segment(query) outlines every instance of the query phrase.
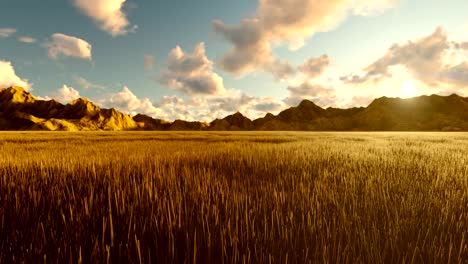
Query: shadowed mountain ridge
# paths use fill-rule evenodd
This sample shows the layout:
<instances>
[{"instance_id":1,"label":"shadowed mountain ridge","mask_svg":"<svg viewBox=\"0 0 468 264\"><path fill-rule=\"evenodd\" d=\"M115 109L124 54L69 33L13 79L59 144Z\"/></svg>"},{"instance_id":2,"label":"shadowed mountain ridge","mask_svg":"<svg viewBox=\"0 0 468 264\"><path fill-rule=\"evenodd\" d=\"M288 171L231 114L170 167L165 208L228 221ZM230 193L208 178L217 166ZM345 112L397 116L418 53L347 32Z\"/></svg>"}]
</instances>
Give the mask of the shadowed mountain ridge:
<instances>
[{"instance_id":1,"label":"shadowed mountain ridge","mask_svg":"<svg viewBox=\"0 0 468 264\"><path fill-rule=\"evenodd\" d=\"M272 131L468 131L468 99L454 94L447 96L432 95L406 99L382 97L374 100L369 106L365 107L344 109L334 108L324 109L308 100L304 100L297 106L286 109L277 115L269 113L262 118L251 120L238 112L221 119L216 119L210 123L193 121L177 120L173 122L157 119L141 114L132 117L113 109L107 109L101 108L85 98L79 98L65 105L53 100L40 100L21 87L0 88L0 130L54 130L71 131L132 130L205 131L251 131L255 130Z\"/></svg>"}]
</instances>

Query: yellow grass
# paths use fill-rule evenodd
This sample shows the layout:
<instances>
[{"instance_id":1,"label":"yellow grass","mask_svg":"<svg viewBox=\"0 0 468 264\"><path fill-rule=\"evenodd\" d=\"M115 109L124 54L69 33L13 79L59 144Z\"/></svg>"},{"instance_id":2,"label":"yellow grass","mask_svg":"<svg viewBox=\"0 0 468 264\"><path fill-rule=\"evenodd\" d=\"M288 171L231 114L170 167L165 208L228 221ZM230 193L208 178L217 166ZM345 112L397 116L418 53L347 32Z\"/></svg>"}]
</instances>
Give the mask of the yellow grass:
<instances>
[{"instance_id":1,"label":"yellow grass","mask_svg":"<svg viewBox=\"0 0 468 264\"><path fill-rule=\"evenodd\" d=\"M468 133L282 133L278 132L198 133L123 132L119 133L15 133L0 133L0 263L22 262L83 263L127 262L134 263L178 262L219 263L225 262L278 263L458 263L468 261Z\"/></svg>"}]
</instances>

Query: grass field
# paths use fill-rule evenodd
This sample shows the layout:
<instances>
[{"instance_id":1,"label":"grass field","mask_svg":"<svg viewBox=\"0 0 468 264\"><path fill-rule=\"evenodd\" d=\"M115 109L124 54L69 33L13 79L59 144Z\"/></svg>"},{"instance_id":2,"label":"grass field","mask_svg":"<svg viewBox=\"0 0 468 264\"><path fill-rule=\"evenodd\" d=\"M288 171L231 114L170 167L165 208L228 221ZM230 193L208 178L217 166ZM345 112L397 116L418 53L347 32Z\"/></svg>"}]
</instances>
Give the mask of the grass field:
<instances>
[{"instance_id":1,"label":"grass field","mask_svg":"<svg viewBox=\"0 0 468 264\"><path fill-rule=\"evenodd\" d=\"M15 133L0 133L0 263L24 262L29 263L159 263L163 262L240 263L466 263L468 258L468 134L460 133L225 133L163 133L133 132L111 133Z\"/></svg>"}]
</instances>

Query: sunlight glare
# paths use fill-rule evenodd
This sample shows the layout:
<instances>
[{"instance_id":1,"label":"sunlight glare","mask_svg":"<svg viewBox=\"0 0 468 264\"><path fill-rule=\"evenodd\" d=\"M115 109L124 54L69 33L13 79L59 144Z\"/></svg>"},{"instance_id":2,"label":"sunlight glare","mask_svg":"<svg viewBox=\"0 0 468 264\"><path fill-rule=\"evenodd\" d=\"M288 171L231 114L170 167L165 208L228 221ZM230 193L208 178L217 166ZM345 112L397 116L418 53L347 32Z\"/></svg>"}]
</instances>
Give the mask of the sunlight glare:
<instances>
[{"instance_id":1,"label":"sunlight glare","mask_svg":"<svg viewBox=\"0 0 468 264\"><path fill-rule=\"evenodd\" d=\"M406 81L400 85L400 97L403 98L409 98L417 96L416 85L411 81Z\"/></svg>"}]
</instances>

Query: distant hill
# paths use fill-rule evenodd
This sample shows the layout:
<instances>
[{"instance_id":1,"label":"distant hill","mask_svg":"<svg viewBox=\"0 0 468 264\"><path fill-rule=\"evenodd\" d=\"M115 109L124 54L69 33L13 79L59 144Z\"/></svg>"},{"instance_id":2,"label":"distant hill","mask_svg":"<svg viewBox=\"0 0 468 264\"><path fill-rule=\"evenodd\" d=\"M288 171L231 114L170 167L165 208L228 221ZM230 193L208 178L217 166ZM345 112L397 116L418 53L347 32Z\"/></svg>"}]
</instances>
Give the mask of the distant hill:
<instances>
[{"instance_id":1,"label":"distant hill","mask_svg":"<svg viewBox=\"0 0 468 264\"><path fill-rule=\"evenodd\" d=\"M264 117L252 121L238 112L221 119L217 119L209 123L178 120L171 122L139 114L133 117L122 113L114 109L104 109L97 106L85 98L78 99L66 105L53 100L39 100L27 91L20 87L0 88L0 130L52 130L75 131L122 130L156 130L179 131L251 131L255 130L272 131L468 131L468 98L461 97L455 94L448 96L431 95L406 99L382 97L375 100L367 107L345 109L331 108L324 109L307 100L303 100L297 107L292 107L281 112L276 116L269 113Z\"/></svg>"}]
</instances>

